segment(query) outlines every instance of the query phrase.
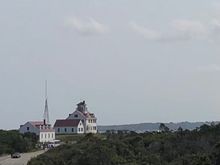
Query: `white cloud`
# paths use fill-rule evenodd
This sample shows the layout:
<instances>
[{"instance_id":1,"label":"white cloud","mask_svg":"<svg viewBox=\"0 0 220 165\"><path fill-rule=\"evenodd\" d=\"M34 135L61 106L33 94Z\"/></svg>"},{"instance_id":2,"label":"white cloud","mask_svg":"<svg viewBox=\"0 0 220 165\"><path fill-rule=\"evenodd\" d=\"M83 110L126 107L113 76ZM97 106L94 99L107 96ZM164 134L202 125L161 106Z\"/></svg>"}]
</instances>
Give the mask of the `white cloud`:
<instances>
[{"instance_id":1,"label":"white cloud","mask_svg":"<svg viewBox=\"0 0 220 165\"><path fill-rule=\"evenodd\" d=\"M155 29L150 29L147 27L141 26L136 23L130 23L130 27L131 27L133 31L140 34L147 39L150 40L162 42L170 42L187 41L197 39L206 39L211 36L212 31L210 27L208 25L201 23L203 22L188 20L184 20L178 19L180 20L174 20L170 23L169 30L170 31L164 32L162 34L162 32L154 30ZM215 22L215 28L219 26L219 22Z\"/></svg>"},{"instance_id":2,"label":"white cloud","mask_svg":"<svg viewBox=\"0 0 220 165\"><path fill-rule=\"evenodd\" d=\"M198 71L209 72L220 72L220 65L214 64L210 64L212 65L202 66L198 67L197 69Z\"/></svg>"},{"instance_id":3,"label":"white cloud","mask_svg":"<svg viewBox=\"0 0 220 165\"><path fill-rule=\"evenodd\" d=\"M204 24L198 21L184 20L174 20L171 24L174 29L177 33L178 36L190 39L198 38L202 37L206 37L208 34L208 30Z\"/></svg>"},{"instance_id":4,"label":"white cloud","mask_svg":"<svg viewBox=\"0 0 220 165\"><path fill-rule=\"evenodd\" d=\"M88 18L87 20L83 20L75 17L68 19L65 24L68 27L72 28L78 32L79 34L87 36L94 35L98 35L107 33L109 30L109 28L105 25L97 21L93 18Z\"/></svg>"},{"instance_id":5,"label":"white cloud","mask_svg":"<svg viewBox=\"0 0 220 165\"><path fill-rule=\"evenodd\" d=\"M143 26L136 24L138 23L132 22L131 21L130 26L133 30L141 35L147 39L152 40L159 40L161 37L160 33L158 31L150 29L151 28L147 28Z\"/></svg>"}]
</instances>

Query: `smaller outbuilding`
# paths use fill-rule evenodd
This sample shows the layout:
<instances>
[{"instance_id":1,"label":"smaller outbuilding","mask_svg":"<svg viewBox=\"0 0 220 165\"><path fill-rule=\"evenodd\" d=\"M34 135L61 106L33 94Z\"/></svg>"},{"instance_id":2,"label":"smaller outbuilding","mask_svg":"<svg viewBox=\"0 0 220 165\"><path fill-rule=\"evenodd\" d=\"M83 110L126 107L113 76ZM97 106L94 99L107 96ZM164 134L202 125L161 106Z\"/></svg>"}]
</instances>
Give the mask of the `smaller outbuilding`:
<instances>
[{"instance_id":1,"label":"smaller outbuilding","mask_svg":"<svg viewBox=\"0 0 220 165\"><path fill-rule=\"evenodd\" d=\"M84 126L81 120L79 119L63 119L61 120L56 120L55 125L54 123L54 127L56 134L76 134L74 133L80 134L84 133Z\"/></svg>"},{"instance_id":2,"label":"smaller outbuilding","mask_svg":"<svg viewBox=\"0 0 220 165\"><path fill-rule=\"evenodd\" d=\"M39 138L39 142L46 143L46 142L50 142L54 140L55 140L55 131L51 126L50 124L46 124L45 121L31 121L27 122L23 125L20 126L19 132L23 134L26 133L30 132L31 133L35 133Z\"/></svg>"},{"instance_id":3,"label":"smaller outbuilding","mask_svg":"<svg viewBox=\"0 0 220 165\"><path fill-rule=\"evenodd\" d=\"M54 130L49 122L49 115L47 99L47 94L46 96L45 103L44 116L43 121L29 121L22 125L20 125L19 132L23 134L26 133L31 132L29 133L34 133L38 136L39 140L39 142L43 143L47 143L52 142L55 140L55 130ZM47 85L46 88L47 90Z\"/></svg>"}]
</instances>

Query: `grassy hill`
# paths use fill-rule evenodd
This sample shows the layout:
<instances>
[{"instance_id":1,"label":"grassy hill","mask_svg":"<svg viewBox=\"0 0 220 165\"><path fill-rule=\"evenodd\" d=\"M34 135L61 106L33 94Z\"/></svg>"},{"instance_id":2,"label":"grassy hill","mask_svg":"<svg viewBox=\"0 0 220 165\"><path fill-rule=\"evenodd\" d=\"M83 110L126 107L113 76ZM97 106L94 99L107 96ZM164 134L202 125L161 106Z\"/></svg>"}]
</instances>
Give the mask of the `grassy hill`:
<instances>
[{"instance_id":1,"label":"grassy hill","mask_svg":"<svg viewBox=\"0 0 220 165\"><path fill-rule=\"evenodd\" d=\"M134 132L126 133L121 132L117 134L94 135L90 134L78 137L73 137L76 142L74 143L68 143L51 150L40 156L31 160L27 165L220 165L220 125L204 125L197 129L191 131L180 129L175 132L171 132L167 129L161 133L155 132L138 134ZM72 141L71 137L64 137L71 140Z\"/></svg>"}]
</instances>

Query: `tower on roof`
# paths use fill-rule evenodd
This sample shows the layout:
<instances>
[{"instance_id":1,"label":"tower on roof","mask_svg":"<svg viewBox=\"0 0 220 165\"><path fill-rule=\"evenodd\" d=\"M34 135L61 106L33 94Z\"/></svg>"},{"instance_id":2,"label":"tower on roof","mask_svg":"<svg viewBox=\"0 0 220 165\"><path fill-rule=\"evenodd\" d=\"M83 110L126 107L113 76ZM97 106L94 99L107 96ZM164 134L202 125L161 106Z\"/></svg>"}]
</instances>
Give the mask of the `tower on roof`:
<instances>
[{"instance_id":1,"label":"tower on roof","mask_svg":"<svg viewBox=\"0 0 220 165\"><path fill-rule=\"evenodd\" d=\"M87 109L85 101L83 101L77 104L77 110L83 113L86 113L87 111Z\"/></svg>"},{"instance_id":2,"label":"tower on roof","mask_svg":"<svg viewBox=\"0 0 220 165\"><path fill-rule=\"evenodd\" d=\"M44 121L44 125L49 124L49 113L48 107L48 103L47 99L48 101L47 94L47 81L45 81L45 103L44 116L43 115Z\"/></svg>"}]
</instances>

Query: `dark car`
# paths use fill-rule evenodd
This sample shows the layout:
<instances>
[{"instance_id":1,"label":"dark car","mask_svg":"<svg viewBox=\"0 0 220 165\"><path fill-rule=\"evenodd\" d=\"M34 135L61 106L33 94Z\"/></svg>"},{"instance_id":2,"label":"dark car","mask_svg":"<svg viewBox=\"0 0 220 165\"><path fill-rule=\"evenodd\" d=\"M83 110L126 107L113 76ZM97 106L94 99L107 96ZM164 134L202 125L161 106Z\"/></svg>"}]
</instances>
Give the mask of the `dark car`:
<instances>
[{"instance_id":1,"label":"dark car","mask_svg":"<svg viewBox=\"0 0 220 165\"><path fill-rule=\"evenodd\" d=\"M11 158L20 158L21 157L20 153L16 152L11 154Z\"/></svg>"}]
</instances>

